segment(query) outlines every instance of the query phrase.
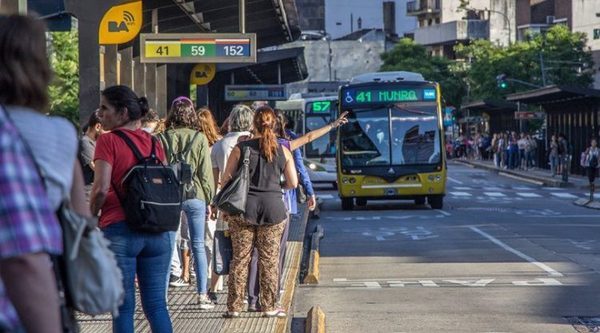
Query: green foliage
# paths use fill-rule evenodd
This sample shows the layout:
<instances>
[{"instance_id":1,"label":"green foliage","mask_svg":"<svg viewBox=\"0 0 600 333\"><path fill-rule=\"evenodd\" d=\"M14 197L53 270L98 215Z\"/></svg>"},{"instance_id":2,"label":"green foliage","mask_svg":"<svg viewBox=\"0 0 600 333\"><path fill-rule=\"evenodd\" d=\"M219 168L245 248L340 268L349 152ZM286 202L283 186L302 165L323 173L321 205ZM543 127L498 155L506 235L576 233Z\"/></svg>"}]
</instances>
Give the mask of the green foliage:
<instances>
[{"instance_id":1,"label":"green foliage","mask_svg":"<svg viewBox=\"0 0 600 333\"><path fill-rule=\"evenodd\" d=\"M469 95L471 100L477 100L487 98L498 98L511 93L532 89L526 85L508 80L506 87L501 87L495 79L500 74L506 74L507 78L519 80L540 86L544 85L541 66L541 58L543 58L546 85L554 84L561 85L569 84L589 87L593 81L593 62L591 53L586 46L587 40L585 34L576 32L572 33L564 25L556 25L549 29L546 33L529 36L528 40L505 47L498 46L486 40L478 40L467 46L459 45L454 48L458 56L469 60L470 64L466 77L466 81L470 88Z\"/></svg>"},{"instance_id":2,"label":"green foliage","mask_svg":"<svg viewBox=\"0 0 600 333\"><path fill-rule=\"evenodd\" d=\"M408 71L421 73L426 80L439 82L442 90L442 95L448 104L457 107L461 105L462 98L467 90L463 80L463 74L459 66L455 66L454 62L442 57L434 57L430 56L424 47L407 38L402 38L393 50L380 55L384 63L380 70L383 71Z\"/></svg>"},{"instance_id":3,"label":"green foliage","mask_svg":"<svg viewBox=\"0 0 600 333\"><path fill-rule=\"evenodd\" d=\"M50 102L50 114L62 116L68 119L77 126L79 125L79 78L78 69L79 65L78 54L78 35L75 30L70 32L51 32L50 62L54 72L54 80L49 88Z\"/></svg>"}]
</instances>

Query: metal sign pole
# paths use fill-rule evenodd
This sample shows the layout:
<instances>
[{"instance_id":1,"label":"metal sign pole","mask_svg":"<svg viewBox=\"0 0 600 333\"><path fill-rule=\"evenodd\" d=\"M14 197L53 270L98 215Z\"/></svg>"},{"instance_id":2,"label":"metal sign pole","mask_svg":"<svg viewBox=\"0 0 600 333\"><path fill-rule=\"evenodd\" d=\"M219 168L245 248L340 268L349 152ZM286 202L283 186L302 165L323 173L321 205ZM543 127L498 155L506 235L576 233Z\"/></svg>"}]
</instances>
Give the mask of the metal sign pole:
<instances>
[{"instance_id":1,"label":"metal sign pole","mask_svg":"<svg viewBox=\"0 0 600 333\"><path fill-rule=\"evenodd\" d=\"M245 5L245 0L239 0L239 27L240 33L244 33L246 32L246 28Z\"/></svg>"}]
</instances>

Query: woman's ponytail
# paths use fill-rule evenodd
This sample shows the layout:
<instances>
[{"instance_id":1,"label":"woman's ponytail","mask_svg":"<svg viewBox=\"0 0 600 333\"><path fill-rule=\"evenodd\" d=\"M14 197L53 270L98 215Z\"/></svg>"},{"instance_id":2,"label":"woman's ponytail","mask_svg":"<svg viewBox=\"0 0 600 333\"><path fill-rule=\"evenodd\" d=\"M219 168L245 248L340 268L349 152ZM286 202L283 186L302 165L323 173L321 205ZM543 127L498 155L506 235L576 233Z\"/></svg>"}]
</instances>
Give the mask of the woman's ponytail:
<instances>
[{"instance_id":1,"label":"woman's ponytail","mask_svg":"<svg viewBox=\"0 0 600 333\"><path fill-rule=\"evenodd\" d=\"M261 154L270 162L272 162L277 154L277 138L274 132L276 121L276 117L274 111L268 105L257 108L254 119L254 128L260 136L259 141Z\"/></svg>"}]
</instances>

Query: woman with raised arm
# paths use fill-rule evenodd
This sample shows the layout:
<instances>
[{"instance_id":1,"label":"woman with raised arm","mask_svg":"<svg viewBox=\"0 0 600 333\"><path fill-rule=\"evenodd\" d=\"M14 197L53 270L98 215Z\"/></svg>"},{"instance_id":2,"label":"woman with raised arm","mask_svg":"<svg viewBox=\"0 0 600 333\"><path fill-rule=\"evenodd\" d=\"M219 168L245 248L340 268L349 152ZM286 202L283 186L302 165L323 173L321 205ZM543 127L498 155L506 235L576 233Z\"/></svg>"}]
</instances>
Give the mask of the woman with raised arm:
<instances>
[{"instance_id":1,"label":"woman with raised arm","mask_svg":"<svg viewBox=\"0 0 600 333\"><path fill-rule=\"evenodd\" d=\"M330 131L339 127L347 123L348 122L347 118L348 111L344 111L337 119L329 124L318 129L312 131L294 140L290 141L290 150L293 151L298 148L317 139L326 134Z\"/></svg>"}]
</instances>

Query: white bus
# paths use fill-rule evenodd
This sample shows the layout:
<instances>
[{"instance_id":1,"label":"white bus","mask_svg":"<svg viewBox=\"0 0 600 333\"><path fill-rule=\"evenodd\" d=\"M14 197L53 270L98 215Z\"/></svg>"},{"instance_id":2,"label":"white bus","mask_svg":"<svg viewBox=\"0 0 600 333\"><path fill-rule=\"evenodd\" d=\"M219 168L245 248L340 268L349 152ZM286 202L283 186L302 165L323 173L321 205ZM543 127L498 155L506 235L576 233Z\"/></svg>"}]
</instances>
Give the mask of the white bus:
<instances>
[{"instance_id":1,"label":"white bus","mask_svg":"<svg viewBox=\"0 0 600 333\"><path fill-rule=\"evenodd\" d=\"M288 101L276 101L275 108L280 110L287 115L291 122L291 128L296 134L301 135L324 126L336 119L337 115L337 103L338 99L337 94L293 94ZM330 184L337 189L335 156L336 152L335 140L337 135L336 131L331 131L330 133L302 147L302 155L312 183Z\"/></svg>"}]
</instances>

